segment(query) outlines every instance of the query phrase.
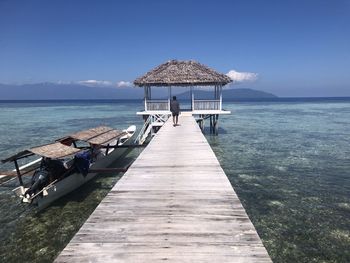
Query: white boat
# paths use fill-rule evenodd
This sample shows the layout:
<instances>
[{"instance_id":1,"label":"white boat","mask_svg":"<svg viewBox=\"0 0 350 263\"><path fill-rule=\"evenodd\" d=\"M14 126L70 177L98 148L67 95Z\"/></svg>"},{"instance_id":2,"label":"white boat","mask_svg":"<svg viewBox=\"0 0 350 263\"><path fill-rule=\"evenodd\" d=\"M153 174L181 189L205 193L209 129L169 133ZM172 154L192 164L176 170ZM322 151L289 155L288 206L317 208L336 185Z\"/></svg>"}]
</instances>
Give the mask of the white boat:
<instances>
[{"instance_id":1,"label":"white boat","mask_svg":"<svg viewBox=\"0 0 350 263\"><path fill-rule=\"evenodd\" d=\"M15 164L19 181L21 185L13 190L15 194L21 198L22 202L36 204L40 210L45 208L52 202L76 189L96 176L101 168L106 168L124 154L128 149L128 145L132 144L134 136L136 133L136 126L133 125L122 131L115 130L111 128L103 126L83 131L70 135L58 140L54 143L33 148L23 151L1 162L6 162L13 161ZM30 170L31 166L38 166L42 159L48 158L64 160L65 167L72 167L74 164L74 155L83 151L88 151L97 146L99 152L94 156L89 168L89 172L85 175L78 172L74 172L68 175L54 180L45 186L38 192L30 194L26 194L31 185L25 186L22 181L22 171ZM28 157L33 155L38 155L41 157L25 165L18 168L17 160L23 158ZM83 142L89 146L77 146ZM67 144L73 144L68 146Z\"/></svg>"}]
</instances>

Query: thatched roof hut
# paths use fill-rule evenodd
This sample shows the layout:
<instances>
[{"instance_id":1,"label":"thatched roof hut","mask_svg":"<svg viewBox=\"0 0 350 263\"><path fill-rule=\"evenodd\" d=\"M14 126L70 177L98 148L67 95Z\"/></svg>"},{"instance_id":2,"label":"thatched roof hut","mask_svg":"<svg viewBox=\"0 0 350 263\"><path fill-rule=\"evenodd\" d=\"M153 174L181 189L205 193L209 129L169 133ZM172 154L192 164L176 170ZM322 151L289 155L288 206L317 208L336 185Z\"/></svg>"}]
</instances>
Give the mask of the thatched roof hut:
<instances>
[{"instance_id":1,"label":"thatched roof hut","mask_svg":"<svg viewBox=\"0 0 350 263\"><path fill-rule=\"evenodd\" d=\"M145 86L223 86L233 81L229 77L223 74L219 73L212 69L204 65L192 60L188 61L182 61L172 60L160 65L134 81L134 85L142 87Z\"/></svg>"}]
</instances>

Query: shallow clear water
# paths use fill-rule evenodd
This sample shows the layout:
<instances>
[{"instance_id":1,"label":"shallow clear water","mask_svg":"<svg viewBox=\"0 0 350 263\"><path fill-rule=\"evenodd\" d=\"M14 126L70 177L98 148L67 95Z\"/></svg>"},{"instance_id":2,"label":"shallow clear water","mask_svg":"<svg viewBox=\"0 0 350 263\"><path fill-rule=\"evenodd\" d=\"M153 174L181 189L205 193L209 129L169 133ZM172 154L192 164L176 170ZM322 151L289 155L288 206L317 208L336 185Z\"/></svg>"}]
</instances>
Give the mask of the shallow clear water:
<instances>
[{"instance_id":1,"label":"shallow clear water","mask_svg":"<svg viewBox=\"0 0 350 263\"><path fill-rule=\"evenodd\" d=\"M72 193L55 202L51 206L40 212L35 211L24 204L20 204L18 199L11 192L16 182L15 180L0 186L0 262L51 262L65 246L112 187L122 175L104 174L95 178ZM0 103L0 160L16 152L32 146L48 143L67 134L87 128L104 125L120 129L124 129L133 124L141 127L142 119L134 113L140 108L140 102L116 103L66 102L59 102L55 103ZM137 157L139 150L134 150L113 166L117 167L125 167ZM13 169L12 164L0 165L0 170L6 170Z\"/></svg>"},{"instance_id":2,"label":"shallow clear water","mask_svg":"<svg viewBox=\"0 0 350 263\"><path fill-rule=\"evenodd\" d=\"M227 104L226 108L233 111L233 115L221 118L220 123L224 130L218 137L207 137L225 171L241 200L271 256L275 262L350 262L350 103L257 103Z\"/></svg>"},{"instance_id":3,"label":"shallow clear water","mask_svg":"<svg viewBox=\"0 0 350 263\"><path fill-rule=\"evenodd\" d=\"M247 211L274 262L350 262L350 101L326 102L267 102L225 103L225 108L232 110L232 115L220 117L220 136L206 136ZM34 262L51 262L71 238L121 175L107 175L99 177L58 201L48 208L39 213L18 204L18 200L10 193L12 183L0 187L0 261L9 262L27 261ZM143 107L141 102L58 102L54 103L0 103L0 160L16 151L31 146L49 142L70 132L99 125L106 125L118 128L124 128L131 124L142 125L142 119L134 113ZM120 166L128 163L137 157L139 151L132 151ZM11 167L2 165L0 170L7 170Z\"/></svg>"},{"instance_id":4,"label":"shallow clear water","mask_svg":"<svg viewBox=\"0 0 350 263\"><path fill-rule=\"evenodd\" d=\"M38 145L48 143L72 132L101 125L106 125L114 128L123 129L132 124L142 125L142 121L140 117L136 116L135 112L141 108L142 104L138 102L108 103L98 103L78 101L64 102L6 103L0 103L0 155L1 159L12 154L18 150L24 149L29 146Z\"/></svg>"}]
</instances>

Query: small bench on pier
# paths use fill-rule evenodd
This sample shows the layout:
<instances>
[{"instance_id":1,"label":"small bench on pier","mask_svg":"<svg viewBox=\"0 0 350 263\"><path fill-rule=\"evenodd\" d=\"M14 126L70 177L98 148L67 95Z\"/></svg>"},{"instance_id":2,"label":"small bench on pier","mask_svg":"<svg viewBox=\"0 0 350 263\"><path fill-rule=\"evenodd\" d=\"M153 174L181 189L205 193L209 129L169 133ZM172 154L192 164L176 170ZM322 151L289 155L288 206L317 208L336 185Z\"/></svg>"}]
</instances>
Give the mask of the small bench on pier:
<instances>
[{"instance_id":1,"label":"small bench on pier","mask_svg":"<svg viewBox=\"0 0 350 263\"><path fill-rule=\"evenodd\" d=\"M255 229L206 139L192 116L180 116L180 126L173 127L171 119L167 121L121 179L116 184L57 258L55 262L197 262L272 262Z\"/></svg>"}]
</instances>

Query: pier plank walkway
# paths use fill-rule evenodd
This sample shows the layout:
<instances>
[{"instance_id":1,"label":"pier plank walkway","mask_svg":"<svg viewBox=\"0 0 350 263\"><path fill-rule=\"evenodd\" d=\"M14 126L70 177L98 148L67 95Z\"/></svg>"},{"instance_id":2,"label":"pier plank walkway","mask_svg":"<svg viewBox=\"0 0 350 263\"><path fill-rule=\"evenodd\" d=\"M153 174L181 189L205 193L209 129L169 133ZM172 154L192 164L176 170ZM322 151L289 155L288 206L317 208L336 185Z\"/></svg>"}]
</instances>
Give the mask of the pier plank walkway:
<instances>
[{"instance_id":1,"label":"pier plank walkway","mask_svg":"<svg viewBox=\"0 0 350 263\"><path fill-rule=\"evenodd\" d=\"M192 116L180 117L181 126L173 127L171 120L167 121L129 169L108 194L54 262L212 262L272 262L257 233L213 152Z\"/></svg>"}]
</instances>

